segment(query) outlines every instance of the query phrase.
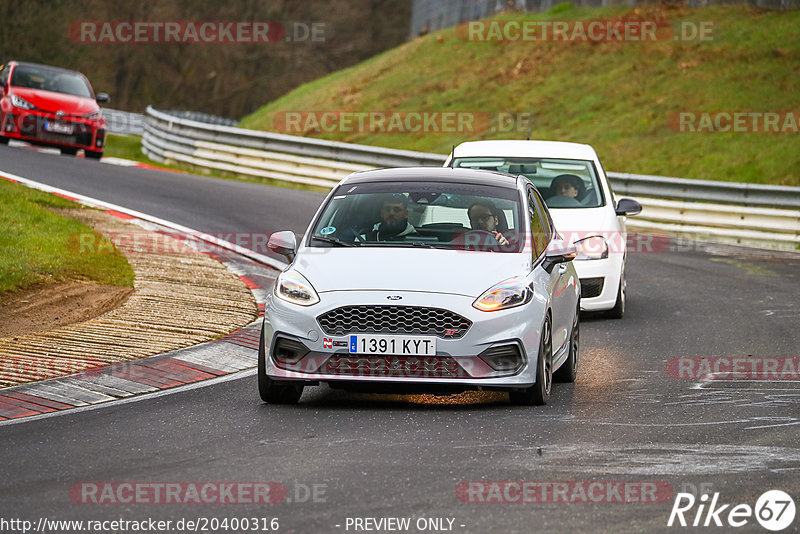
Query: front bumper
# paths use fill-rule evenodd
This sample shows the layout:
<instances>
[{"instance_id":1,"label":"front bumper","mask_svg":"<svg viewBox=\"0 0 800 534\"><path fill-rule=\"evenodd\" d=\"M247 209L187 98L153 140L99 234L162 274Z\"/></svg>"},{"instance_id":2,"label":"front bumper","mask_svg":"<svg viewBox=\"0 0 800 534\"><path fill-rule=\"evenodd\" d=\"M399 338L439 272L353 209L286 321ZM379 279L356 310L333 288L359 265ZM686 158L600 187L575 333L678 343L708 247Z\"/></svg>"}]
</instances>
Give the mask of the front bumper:
<instances>
[{"instance_id":1,"label":"front bumper","mask_svg":"<svg viewBox=\"0 0 800 534\"><path fill-rule=\"evenodd\" d=\"M287 303L270 294L267 304L267 314L263 329L266 375L276 381L326 382L332 384L348 383L440 385L444 388L481 389L516 389L530 387L534 382L541 324L544 312L541 302L536 299L524 306L496 312L482 312L472 307L474 298L460 295L411 292L391 292L402 297L403 306L434 307L454 311L473 322L466 334L456 340L437 336L435 356L419 357L408 356L396 357L349 354L349 335L362 332L349 332L345 335L327 335L317 321L317 317L335 308L352 305L387 306L386 291L335 291L321 294L321 302L308 308ZM517 369L499 370L477 355L486 355L488 350L516 346L521 361ZM274 357L277 339L288 339L308 348L307 354L288 363L281 357Z\"/></svg>"},{"instance_id":2,"label":"front bumper","mask_svg":"<svg viewBox=\"0 0 800 534\"><path fill-rule=\"evenodd\" d=\"M106 132L107 126L104 120L94 120L73 116L57 116L51 113L35 110L25 110L18 108L3 109L0 127L0 134L6 137L44 146L63 147L90 150L100 152L104 150Z\"/></svg>"},{"instance_id":3,"label":"front bumper","mask_svg":"<svg viewBox=\"0 0 800 534\"><path fill-rule=\"evenodd\" d=\"M615 305L624 262L623 254L614 254L605 259L593 260L575 260L573 263L582 285L590 286L584 280L602 278L602 291L596 296L581 295L581 311L598 311L611 309Z\"/></svg>"}]
</instances>

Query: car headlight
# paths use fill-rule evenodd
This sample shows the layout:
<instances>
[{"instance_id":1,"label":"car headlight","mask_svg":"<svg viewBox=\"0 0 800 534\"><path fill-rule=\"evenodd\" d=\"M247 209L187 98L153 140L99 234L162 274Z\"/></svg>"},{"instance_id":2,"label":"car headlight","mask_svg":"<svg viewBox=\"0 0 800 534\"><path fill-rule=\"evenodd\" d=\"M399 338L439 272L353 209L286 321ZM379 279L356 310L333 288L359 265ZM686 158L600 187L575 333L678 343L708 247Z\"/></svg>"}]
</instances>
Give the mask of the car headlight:
<instances>
[{"instance_id":1,"label":"car headlight","mask_svg":"<svg viewBox=\"0 0 800 534\"><path fill-rule=\"evenodd\" d=\"M98 111L94 111L89 113L82 115L82 118L90 120L99 120L103 118L102 112Z\"/></svg>"},{"instance_id":2,"label":"car headlight","mask_svg":"<svg viewBox=\"0 0 800 534\"><path fill-rule=\"evenodd\" d=\"M23 109L28 110L36 109L35 106L30 103L24 99L16 95L12 94L11 97L11 102L13 106Z\"/></svg>"},{"instance_id":3,"label":"car headlight","mask_svg":"<svg viewBox=\"0 0 800 534\"><path fill-rule=\"evenodd\" d=\"M574 242L578 253L576 260L595 260L608 258L608 245L606 239L600 236L593 236Z\"/></svg>"},{"instance_id":4,"label":"car headlight","mask_svg":"<svg viewBox=\"0 0 800 534\"><path fill-rule=\"evenodd\" d=\"M321 300L313 287L304 276L293 270L281 272L275 283L275 295L279 298L285 301L303 306L312 306Z\"/></svg>"},{"instance_id":5,"label":"car headlight","mask_svg":"<svg viewBox=\"0 0 800 534\"><path fill-rule=\"evenodd\" d=\"M497 284L485 292L477 299L473 303L473 307L479 310L488 312L511 308L528 303L532 299L533 293L532 287L523 278L513 278Z\"/></svg>"}]
</instances>

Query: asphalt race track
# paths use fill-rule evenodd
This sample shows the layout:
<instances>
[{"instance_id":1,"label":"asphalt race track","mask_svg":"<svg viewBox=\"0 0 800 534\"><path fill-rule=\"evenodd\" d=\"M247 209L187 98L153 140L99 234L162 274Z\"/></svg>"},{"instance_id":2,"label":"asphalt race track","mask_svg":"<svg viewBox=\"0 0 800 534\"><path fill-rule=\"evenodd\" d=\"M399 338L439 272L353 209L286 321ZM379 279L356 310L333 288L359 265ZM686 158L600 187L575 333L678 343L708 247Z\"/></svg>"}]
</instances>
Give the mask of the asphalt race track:
<instances>
[{"instance_id":1,"label":"asphalt race track","mask_svg":"<svg viewBox=\"0 0 800 534\"><path fill-rule=\"evenodd\" d=\"M478 393L455 397L357 395L321 388L307 389L299 405L286 407L261 404L254 375L152 398L0 427L0 518L27 520L165 520L204 521L210 532L245 532L221 527L222 519L264 518L267 524L277 517L280 532L311 533L358 532L377 525L364 519L410 518L410 532L510 533L515 532L720 532L732 529L666 526L678 492L718 494L718 503L732 505L718 517L725 522L733 505L755 503L766 490L780 489L797 498L800 491L800 385L796 380L700 380L672 378L667 362L678 357L797 358L800 339L800 261L797 256L673 242L660 253L631 253L628 261L629 301L624 320L583 317L579 377L575 385L555 384L551 403L544 407L513 407L502 394ZM293 231L301 233L323 196L291 189L131 168L0 146L0 170L117 204L210 233ZM161 484L280 483L287 489L277 504L233 504L157 503L144 498L94 505L85 488L120 488L118 483ZM520 500L509 481L533 483L547 502L496 502ZM647 502L618 502L623 481ZM752 516L737 532L767 532ZM605 489L583 499L580 492L595 482ZM684 514L691 525L700 503ZM798 531L799 518L785 532Z\"/></svg>"}]
</instances>

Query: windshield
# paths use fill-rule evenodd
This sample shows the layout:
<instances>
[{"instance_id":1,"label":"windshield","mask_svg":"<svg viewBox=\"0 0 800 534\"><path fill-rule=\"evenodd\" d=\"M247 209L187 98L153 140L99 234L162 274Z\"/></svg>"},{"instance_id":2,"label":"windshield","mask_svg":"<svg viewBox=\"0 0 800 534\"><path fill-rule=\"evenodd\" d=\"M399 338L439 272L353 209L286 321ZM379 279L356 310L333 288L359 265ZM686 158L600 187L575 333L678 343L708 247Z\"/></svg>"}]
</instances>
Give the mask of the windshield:
<instances>
[{"instance_id":1,"label":"windshield","mask_svg":"<svg viewBox=\"0 0 800 534\"><path fill-rule=\"evenodd\" d=\"M24 65L19 65L14 69L10 85L22 88L29 88L56 92L80 97L93 98L92 93L87 81L78 73L54 69Z\"/></svg>"},{"instance_id":2,"label":"windshield","mask_svg":"<svg viewBox=\"0 0 800 534\"><path fill-rule=\"evenodd\" d=\"M520 201L516 189L470 184L448 183L386 183L344 184L337 189L317 220L308 241L310 247L344 246L407 247L421 247L470 250L490 252L518 252L523 244L518 234L520 217Z\"/></svg>"},{"instance_id":3,"label":"windshield","mask_svg":"<svg viewBox=\"0 0 800 534\"><path fill-rule=\"evenodd\" d=\"M468 157L454 159L453 167L474 168L505 172L516 175L523 175L535 185L544 198L548 208L592 208L605 205L602 189L598 182L596 169L592 161L568 159L502 157Z\"/></svg>"}]
</instances>

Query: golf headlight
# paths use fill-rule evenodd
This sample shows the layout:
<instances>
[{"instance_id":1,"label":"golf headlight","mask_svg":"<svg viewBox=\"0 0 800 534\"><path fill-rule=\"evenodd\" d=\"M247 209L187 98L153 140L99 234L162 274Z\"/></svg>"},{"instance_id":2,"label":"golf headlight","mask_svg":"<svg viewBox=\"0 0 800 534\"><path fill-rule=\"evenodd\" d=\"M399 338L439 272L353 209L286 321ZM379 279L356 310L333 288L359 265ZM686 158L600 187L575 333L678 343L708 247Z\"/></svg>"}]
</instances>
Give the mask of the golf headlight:
<instances>
[{"instance_id":1,"label":"golf headlight","mask_svg":"<svg viewBox=\"0 0 800 534\"><path fill-rule=\"evenodd\" d=\"M310 306L319 302L320 300L318 295L308 280L296 271L290 270L281 273L276 280L275 289L275 295L279 298L285 301L303 306Z\"/></svg>"},{"instance_id":2,"label":"golf headlight","mask_svg":"<svg viewBox=\"0 0 800 534\"><path fill-rule=\"evenodd\" d=\"M497 284L485 292L477 299L473 303L473 307L482 311L495 311L519 306L527 303L532 299L533 291L531 287L524 279L518 278L513 278Z\"/></svg>"},{"instance_id":3,"label":"golf headlight","mask_svg":"<svg viewBox=\"0 0 800 534\"><path fill-rule=\"evenodd\" d=\"M606 239L600 236L593 236L574 242L578 253L576 260L595 260L608 258L608 245Z\"/></svg>"},{"instance_id":4,"label":"golf headlight","mask_svg":"<svg viewBox=\"0 0 800 534\"><path fill-rule=\"evenodd\" d=\"M11 102L13 106L19 108L27 110L36 109L33 105L24 99L16 95L11 94Z\"/></svg>"}]
</instances>

